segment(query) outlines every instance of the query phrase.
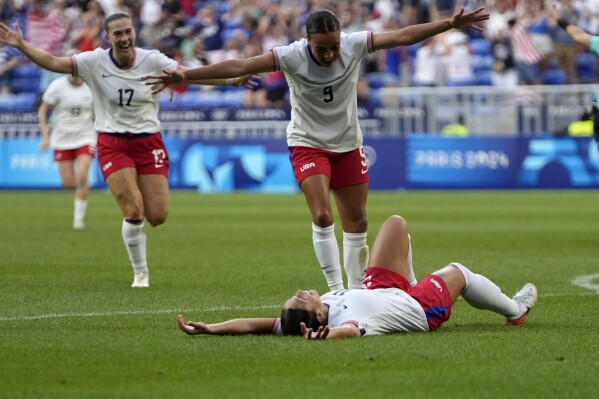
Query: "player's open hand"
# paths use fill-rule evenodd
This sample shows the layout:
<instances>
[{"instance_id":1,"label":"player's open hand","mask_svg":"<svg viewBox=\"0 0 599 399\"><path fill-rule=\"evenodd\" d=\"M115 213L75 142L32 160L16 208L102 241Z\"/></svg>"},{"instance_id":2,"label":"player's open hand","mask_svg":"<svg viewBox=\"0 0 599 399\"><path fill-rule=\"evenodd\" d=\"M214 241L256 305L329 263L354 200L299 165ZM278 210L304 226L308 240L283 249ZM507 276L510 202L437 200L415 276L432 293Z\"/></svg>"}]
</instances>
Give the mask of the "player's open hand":
<instances>
[{"instance_id":1,"label":"player's open hand","mask_svg":"<svg viewBox=\"0 0 599 399\"><path fill-rule=\"evenodd\" d=\"M453 15L450 20L452 27L456 29L474 29L479 31L483 31L482 27L478 25L478 23L489 19L490 15L489 13L484 13L485 7L481 7L469 12L465 12L463 7Z\"/></svg>"},{"instance_id":2,"label":"player's open hand","mask_svg":"<svg viewBox=\"0 0 599 399\"><path fill-rule=\"evenodd\" d=\"M257 75L243 75L245 76L238 77L233 79L233 81L232 85L237 87L242 86L246 88L251 89L258 86L258 81L259 83L260 77Z\"/></svg>"},{"instance_id":3,"label":"player's open hand","mask_svg":"<svg viewBox=\"0 0 599 399\"><path fill-rule=\"evenodd\" d=\"M13 25L15 30L11 30L6 24L0 22L0 41L12 46L19 47L23 41L23 34L17 22Z\"/></svg>"},{"instance_id":4,"label":"player's open hand","mask_svg":"<svg viewBox=\"0 0 599 399\"><path fill-rule=\"evenodd\" d=\"M303 321L300 325L302 333L305 338L309 340L322 340L326 339L330 331L329 326L321 326L314 332L312 328L308 328Z\"/></svg>"},{"instance_id":5,"label":"player's open hand","mask_svg":"<svg viewBox=\"0 0 599 399\"><path fill-rule=\"evenodd\" d=\"M151 94L155 94L160 92L164 90L169 87L175 86L181 83L185 80L183 73L181 71L170 69L163 69L163 74L155 75L150 75L146 76L147 80L145 85L156 86L152 91Z\"/></svg>"},{"instance_id":6,"label":"player's open hand","mask_svg":"<svg viewBox=\"0 0 599 399\"><path fill-rule=\"evenodd\" d=\"M189 335L212 334L209 328L205 323L199 322L195 322L189 321L186 324L182 315L178 315L178 325L181 330Z\"/></svg>"}]
</instances>

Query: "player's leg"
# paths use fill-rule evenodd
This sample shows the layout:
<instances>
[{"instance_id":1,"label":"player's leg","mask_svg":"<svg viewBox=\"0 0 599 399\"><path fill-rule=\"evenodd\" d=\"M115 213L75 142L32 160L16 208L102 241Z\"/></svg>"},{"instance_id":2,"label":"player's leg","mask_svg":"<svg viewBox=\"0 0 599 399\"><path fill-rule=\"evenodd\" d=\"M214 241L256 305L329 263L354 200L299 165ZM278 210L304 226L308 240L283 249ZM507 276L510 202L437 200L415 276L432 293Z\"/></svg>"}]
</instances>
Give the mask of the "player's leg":
<instances>
[{"instance_id":1,"label":"player's leg","mask_svg":"<svg viewBox=\"0 0 599 399\"><path fill-rule=\"evenodd\" d=\"M144 206L144 215L150 224L155 227L165 222L168 215L170 203L170 199L168 181L167 177L161 174L140 174L138 177L138 182L142 197Z\"/></svg>"},{"instance_id":2,"label":"player's leg","mask_svg":"<svg viewBox=\"0 0 599 399\"><path fill-rule=\"evenodd\" d=\"M76 182L74 168L74 162L72 158L67 160L62 160L57 162L60 176L63 188L70 189L75 187Z\"/></svg>"},{"instance_id":3,"label":"player's leg","mask_svg":"<svg viewBox=\"0 0 599 399\"><path fill-rule=\"evenodd\" d=\"M408 224L401 216L393 215L386 219L380 228L372 247L368 262L368 267L376 267L390 270L400 275L409 281L409 272L408 257L410 245L410 241L408 237Z\"/></svg>"},{"instance_id":4,"label":"player's leg","mask_svg":"<svg viewBox=\"0 0 599 399\"><path fill-rule=\"evenodd\" d=\"M312 218L312 232L313 244L316 255L328 285L331 290L343 289L343 280L342 276L338 243L335 234L335 229L329 191L329 177L324 174L314 174L302 180L301 187L308 205Z\"/></svg>"},{"instance_id":5,"label":"player's leg","mask_svg":"<svg viewBox=\"0 0 599 399\"><path fill-rule=\"evenodd\" d=\"M454 262L439 271L434 273L442 277L446 282L450 290L453 301L460 294L470 305L478 309L489 310L502 315L506 317L508 324L523 324L530 310L536 302L537 296L537 292L536 287L532 284L527 284L512 298L507 297L496 284L484 276L472 272L467 268L461 264Z\"/></svg>"},{"instance_id":6,"label":"player's leg","mask_svg":"<svg viewBox=\"0 0 599 399\"><path fill-rule=\"evenodd\" d=\"M368 262L369 250L367 243L367 226L366 205L368 190L368 183L359 184L338 188L333 191L343 230L343 259L344 267L348 280L348 289L360 289L364 278L364 273Z\"/></svg>"},{"instance_id":7,"label":"player's leg","mask_svg":"<svg viewBox=\"0 0 599 399\"><path fill-rule=\"evenodd\" d=\"M73 228L77 229L81 229L85 227L84 220L87 208L89 195L89 181L88 183L89 170L92 160L92 156L88 154L79 154L75 160L77 168L76 180L77 184L75 193L74 206Z\"/></svg>"},{"instance_id":8,"label":"player's leg","mask_svg":"<svg viewBox=\"0 0 599 399\"><path fill-rule=\"evenodd\" d=\"M144 208L142 195L137 182L137 173L134 168L126 167L118 170L109 175L106 179L107 184L120 207L124 218L122 226L122 237L134 271L134 280L133 287L147 287L149 283L147 278L148 270L146 255L146 234L144 228Z\"/></svg>"},{"instance_id":9,"label":"player's leg","mask_svg":"<svg viewBox=\"0 0 599 399\"><path fill-rule=\"evenodd\" d=\"M343 258L344 266L348 279L348 288L360 288L364 278L364 274L368 260L367 225L366 206L369 180L367 163L364 151L362 146L356 150L331 156L331 186L333 190L343 229Z\"/></svg>"}]
</instances>

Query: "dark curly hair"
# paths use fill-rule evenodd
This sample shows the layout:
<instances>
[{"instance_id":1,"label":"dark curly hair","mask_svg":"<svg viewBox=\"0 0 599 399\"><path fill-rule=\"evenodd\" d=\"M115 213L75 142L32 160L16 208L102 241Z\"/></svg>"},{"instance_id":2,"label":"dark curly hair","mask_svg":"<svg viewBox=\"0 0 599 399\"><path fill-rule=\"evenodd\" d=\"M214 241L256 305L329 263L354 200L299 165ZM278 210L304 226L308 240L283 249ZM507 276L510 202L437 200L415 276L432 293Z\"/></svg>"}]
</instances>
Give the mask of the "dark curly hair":
<instances>
[{"instance_id":1,"label":"dark curly hair","mask_svg":"<svg viewBox=\"0 0 599 399\"><path fill-rule=\"evenodd\" d=\"M309 15L306 24L306 32L308 40L312 34L319 33L323 34L340 31L340 23L338 19L335 14L328 10L324 9L313 12Z\"/></svg>"},{"instance_id":2,"label":"dark curly hair","mask_svg":"<svg viewBox=\"0 0 599 399\"><path fill-rule=\"evenodd\" d=\"M302 335L300 323L304 322L308 328L312 328L315 331L322 325L318 320L315 312L311 312L304 310L288 308L283 308L281 314L281 328L283 335Z\"/></svg>"}]
</instances>

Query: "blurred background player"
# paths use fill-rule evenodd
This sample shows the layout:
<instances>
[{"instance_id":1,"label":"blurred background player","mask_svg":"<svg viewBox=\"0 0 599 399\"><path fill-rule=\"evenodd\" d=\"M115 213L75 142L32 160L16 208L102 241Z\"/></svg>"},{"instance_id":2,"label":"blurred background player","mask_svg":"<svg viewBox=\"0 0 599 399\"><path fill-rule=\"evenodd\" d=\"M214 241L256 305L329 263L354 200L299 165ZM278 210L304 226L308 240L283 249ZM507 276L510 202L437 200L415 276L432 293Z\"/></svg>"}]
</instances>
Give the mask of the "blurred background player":
<instances>
[{"instance_id":1,"label":"blurred background player","mask_svg":"<svg viewBox=\"0 0 599 399\"><path fill-rule=\"evenodd\" d=\"M480 8L467 13L462 9L449 18L383 33L362 31L346 34L341 32L339 19L329 10L318 10L309 15L306 24L307 39L302 39L286 46L276 47L261 55L245 59L226 61L181 72L172 70L162 75L148 76L153 79L147 84L162 84L162 88L190 80L224 78L277 71L283 71L288 82L292 112L291 120L287 128L287 142L294 175L303 192L312 216L312 233L314 249L329 288L334 291L344 287L330 195L333 191L343 230L343 259L349 289L360 288L368 258L366 205L368 190L368 166L362 143L362 134L358 119L357 100L357 83L362 58L375 51L414 44L447 30L471 28L481 30L476 24L487 19L488 15Z\"/></svg>"},{"instance_id":2,"label":"blurred background player","mask_svg":"<svg viewBox=\"0 0 599 399\"><path fill-rule=\"evenodd\" d=\"M79 77L69 75L57 79L52 82L42 96L42 101L38 111L38 117L42 138L40 150L45 151L49 146L54 149L54 159L58 164L61 181L64 188L75 188L73 228L79 230L85 227L84 220L88 204L89 192L88 174L91 163L95 153L97 135L94 128L93 95L88 85ZM49 117L52 110L52 121L50 130Z\"/></svg>"}]
</instances>

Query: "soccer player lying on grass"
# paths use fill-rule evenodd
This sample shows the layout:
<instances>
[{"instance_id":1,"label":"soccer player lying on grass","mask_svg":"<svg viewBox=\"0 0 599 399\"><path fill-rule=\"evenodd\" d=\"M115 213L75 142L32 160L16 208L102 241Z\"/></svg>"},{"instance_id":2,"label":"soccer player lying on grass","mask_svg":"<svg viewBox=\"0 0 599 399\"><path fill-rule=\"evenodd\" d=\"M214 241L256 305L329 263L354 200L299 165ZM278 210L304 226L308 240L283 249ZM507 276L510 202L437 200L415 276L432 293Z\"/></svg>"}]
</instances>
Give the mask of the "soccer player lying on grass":
<instances>
[{"instance_id":1,"label":"soccer player lying on grass","mask_svg":"<svg viewBox=\"0 0 599 399\"><path fill-rule=\"evenodd\" d=\"M284 303L280 318L254 318L236 319L214 324L207 324L200 322L185 322L181 314L178 318L179 329L190 335L206 334L217 335L268 333L287 335L302 335L307 339L322 339L341 338L392 333L434 331L450 318L452 305L460 294L471 306L478 309L489 310L506 317L508 325L523 325L537 298L537 289L529 282L511 298L503 294L500 288L484 276L472 272L463 265L453 262L416 283L412 267L411 246L407 223L402 217L394 215L385 220L375 240L362 289L333 291L321 296L314 290L298 292Z\"/></svg>"}]
</instances>

